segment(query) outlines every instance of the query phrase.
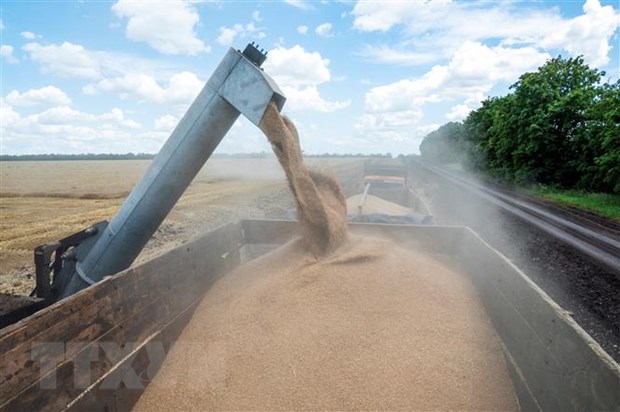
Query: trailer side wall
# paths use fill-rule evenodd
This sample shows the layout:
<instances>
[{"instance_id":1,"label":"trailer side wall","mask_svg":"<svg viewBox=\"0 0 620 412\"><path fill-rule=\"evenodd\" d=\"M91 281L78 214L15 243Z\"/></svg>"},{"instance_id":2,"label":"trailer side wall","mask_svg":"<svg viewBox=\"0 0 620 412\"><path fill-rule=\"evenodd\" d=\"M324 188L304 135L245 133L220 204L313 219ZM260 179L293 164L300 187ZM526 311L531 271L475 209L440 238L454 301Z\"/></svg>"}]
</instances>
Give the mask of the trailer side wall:
<instances>
[{"instance_id":1,"label":"trailer side wall","mask_svg":"<svg viewBox=\"0 0 620 412\"><path fill-rule=\"evenodd\" d=\"M255 257L288 241L296 234L296 222L246 220L224 226L142 265L128 269L0 331L0 376L1 410L122 410L129 410L159 367L165 355L211 284L241 262ZM620 404L620 367L556 304L520 270L468 228L460 227L351 224L351 229L357 233L390 236L402 243L455 265L472 278L502 341L506 358L523 410L616 410ZM75 367L88 360L88 368Z\"/></svg>"}]
</instances>

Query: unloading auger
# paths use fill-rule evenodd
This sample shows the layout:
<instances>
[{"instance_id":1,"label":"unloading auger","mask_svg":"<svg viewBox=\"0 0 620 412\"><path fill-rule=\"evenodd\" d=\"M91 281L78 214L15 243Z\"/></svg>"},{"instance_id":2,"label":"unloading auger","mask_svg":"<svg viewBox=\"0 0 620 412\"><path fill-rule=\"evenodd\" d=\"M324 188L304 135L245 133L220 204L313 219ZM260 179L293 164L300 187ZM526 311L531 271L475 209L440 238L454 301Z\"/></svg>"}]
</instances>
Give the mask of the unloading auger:
<instances>
[{"instance_id":1,"label":"unloading auger","mask_svg":"<svg viewBox=\"0 0 620 412\"><path fill-rule=\"evenodd\" d=\"M42 300L38 306L42 307L71 295L88 286L129 267L133 262L234 123L241 113L258 126L268 105L272 100L281 111L286 99L276 84L260 67L267 57L263 50L259 50L257 45L251 43L241 52L231 48L224 57L200 93L172 133L140 181L131 192L111 222L103 221L57 242L43 245L35 248L36 287L32 294Z\"/></svg>"}]
</instances>

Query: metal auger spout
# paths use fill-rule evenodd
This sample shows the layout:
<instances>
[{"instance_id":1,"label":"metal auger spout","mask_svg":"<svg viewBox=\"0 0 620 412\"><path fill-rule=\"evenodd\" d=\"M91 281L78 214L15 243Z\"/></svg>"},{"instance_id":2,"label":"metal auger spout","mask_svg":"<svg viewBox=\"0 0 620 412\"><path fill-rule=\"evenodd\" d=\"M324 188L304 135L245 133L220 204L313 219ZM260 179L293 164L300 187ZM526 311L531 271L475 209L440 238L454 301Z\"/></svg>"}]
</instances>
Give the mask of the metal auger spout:
<instances>
[{"instance_id":1,"label":"metal auger spout","mask_svg":"<svg viewBox=\"0 0 620 412\"><path fill-rule=\"evenodd\" d=\"M134 188L110 223L103 222L91 228L90 233L84 233L82 242L63 252L62 269L54 262L55 277L52 286L56 299L67 297L107 276L128 268L138 255L241 113L258 126L268 105L273 100L280 110L286 100L276 83L259 67L267 57L253 44L249 44L243 52L230 49L158 154L139 183ZM49 269L52 265L48 262L48 280Z\"/></svg>"}]
</instances>

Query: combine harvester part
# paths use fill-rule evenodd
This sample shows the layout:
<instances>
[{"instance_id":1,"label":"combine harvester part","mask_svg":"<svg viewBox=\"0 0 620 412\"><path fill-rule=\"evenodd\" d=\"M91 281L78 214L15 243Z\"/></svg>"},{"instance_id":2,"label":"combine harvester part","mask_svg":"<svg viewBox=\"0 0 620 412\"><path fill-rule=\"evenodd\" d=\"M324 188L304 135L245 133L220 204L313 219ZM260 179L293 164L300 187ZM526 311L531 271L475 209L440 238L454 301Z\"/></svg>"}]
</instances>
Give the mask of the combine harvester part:
<instances>
[{"instance_id":1,"label":"combine harvester part","mask_svg":"<svg viewBox=\"0 0 620 412\"><path fill-rule=\"evenodd\" d=\"M150 166L141 180L134 188L110 223L101 222L90 230L91 237L85 239L68 254L64 254L60 263L58 255L53 265L55 273L54 282L51 287L41 284L37 285L38 295L52 302L69 296L88 286L129 267L133 262L237 119L241 113L258 126L269 103L273 100L280 111L286 99L276 84L260 67L267 56L252 43L242 52L231 48L177 126Z\"/></svg>"}]
</instances>

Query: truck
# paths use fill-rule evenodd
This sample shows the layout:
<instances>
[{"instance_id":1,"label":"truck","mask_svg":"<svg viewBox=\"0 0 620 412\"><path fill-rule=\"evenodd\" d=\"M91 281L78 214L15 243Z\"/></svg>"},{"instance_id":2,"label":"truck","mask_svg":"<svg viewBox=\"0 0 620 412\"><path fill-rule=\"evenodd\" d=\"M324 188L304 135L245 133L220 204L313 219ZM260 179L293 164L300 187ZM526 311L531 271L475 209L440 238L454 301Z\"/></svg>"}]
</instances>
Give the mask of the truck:
<instances>
[{"instance_id":1,"label":"truck","mask_svg":"<svg viewBox=\"0 0 620 412\"><path fill-rule=\"evenodd\" d=\"M355 222L414 224L431 224L433 220L431 210L428 204L413 186L408 178L408 171L405 165L401 163L399 159L368 159L363 162L361 185L361 192L348 198L347 201L349 220Z\"/></svg>"}]
</instances>

